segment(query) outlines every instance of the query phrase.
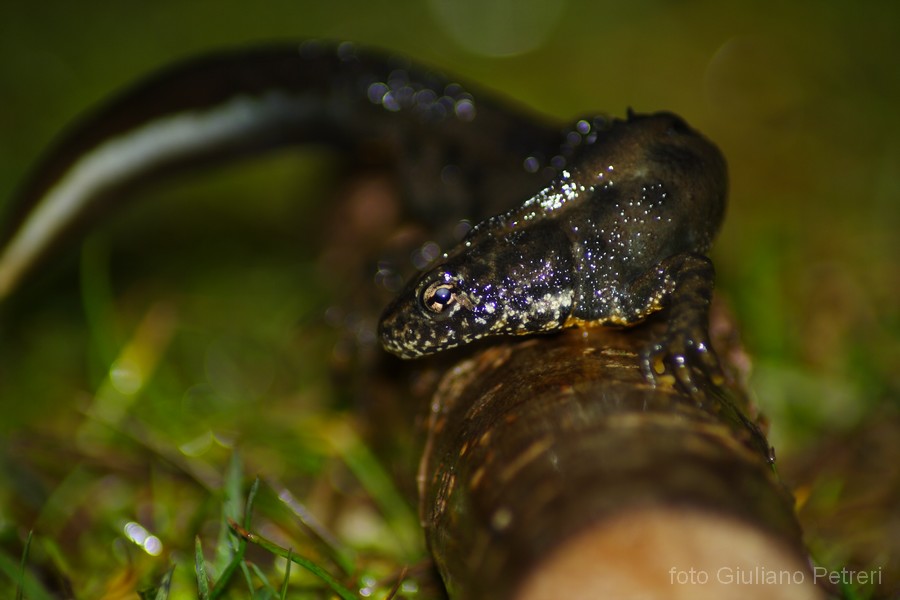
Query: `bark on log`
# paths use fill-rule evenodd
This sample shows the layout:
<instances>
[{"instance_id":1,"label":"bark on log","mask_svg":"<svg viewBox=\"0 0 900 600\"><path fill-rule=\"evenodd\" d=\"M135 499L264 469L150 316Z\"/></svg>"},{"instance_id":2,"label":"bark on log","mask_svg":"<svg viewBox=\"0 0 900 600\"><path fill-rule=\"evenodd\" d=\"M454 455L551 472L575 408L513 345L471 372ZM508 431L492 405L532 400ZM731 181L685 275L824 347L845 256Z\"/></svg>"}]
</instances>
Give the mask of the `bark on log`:
<instances>
[{"instance_id":1,"label":"bark on log","mask_svg":"<svg viewBox=\"0 0 900 600\"><path fill-rule=\"evenodd\" d=\"M634 330L575 329L554 337L537 337L489 347L448 371L433 400L429 435L419 474L421 513L428 543L451 597L532 600L540 598L818 598L790 498L773 471L768 444L754 419L738 378L733 346L717 342L730 378L722 387L705 386L700 398L684 394L665 382L654 387L645 382L638 366L638 353L664 325L659 317Z\"/></svg>"}]
</instances>

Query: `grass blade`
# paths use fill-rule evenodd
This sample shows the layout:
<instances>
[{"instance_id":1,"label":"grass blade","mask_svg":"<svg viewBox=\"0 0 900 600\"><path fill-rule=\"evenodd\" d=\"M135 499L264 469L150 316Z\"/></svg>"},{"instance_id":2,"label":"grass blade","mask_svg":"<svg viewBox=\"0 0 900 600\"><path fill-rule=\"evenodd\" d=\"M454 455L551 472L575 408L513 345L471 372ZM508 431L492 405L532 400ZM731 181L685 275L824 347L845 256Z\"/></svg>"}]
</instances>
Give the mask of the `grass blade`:
<instances>
[{"instance_id":1,"label":"grass blade","mask_svg":"<svg viewBox=\"0 0 900 600\"><path fill-rule=\"evenodd\" d=\"M285 574L280 593L280 600L286 600L286 596L290 578L291 566L292 562L291 559L292 553L290 549L289 552L285 570Z\"/></svg>"},{"instance_id":2,"label":"grass blade","mask_svg":"<svg viewBox=\"0 0 900 600\"><path fill-rule=\"evenodd\" d=\"M287 550L268 540L241 527L238 523L231 521L230 525L235 533L249 542L259 546L273 554L280 556L302 567L320 579L336 594L343 600L358 600L358 597L318 565L310 560L293 554L291 550Z\"/></svg>"},{"instance_id":3,"label":"grass blade","mask_svg":"<svg viewBox=\"0 0 900 600\"><path fill-rule=\"evenodd\" d=\"M195 568L198 585L198 593L200 600L209 600L209 584L206 570L205 561L203 555L201 542L199 536L195 537Z\"/></svg>"},{"instance_id":4,"label":"grass blade","mask_svg":"<svg viewBox=\"0 0 900 600\"><path fill-rule=\"evenodd\" d=\"M220 577L234 560L237 549L233 546L234 542L227 521L241 519L243 490L242 486L244 470L241 458L238 452L234 452L228 465L222 489L224 494L222 502L222 515L213 572L216 577Z\"/></svg>"},{"instance_id":5,"label":"grass blade","mask_svg":"<svg viewBox=\"0 0 900 600\"><path fill-rule=\"evenodd\" d=\"M241 570L244 576L245 582L250 593L254 593L253 579L250 572L250 568L247 561L241 561L240 566ZM269 585L265 577L260 577L266 587Z\"/></svg>"},{"instance_id":6,"label":"grass blade","mask_svg":"<svg viewBox=\"0 0 900 600\"><path fill-rule=\"evenodd\" d=\"M33 536L33 532L28 533L22 555L18 562L12 557L0 552L0 573L5 573L16 585L16 600L26 599L31 600L52 600L53 596L47 592L32 574L28 572L26 568Z\"/></svg>"},{"instance_id":7,"label":"grass blade","mask_svg":"<svg viewBox=\"0 0 900 600\"><path fill-rule=\"evenodd\" d=\"M277 595L277 591L272 586L267 577L256 564L250 563L248 570L248 580L250 576L249 573L250 569L263 584L263 589L274 599Z\"/></svg>"},{"instance_id":8,"label":"grass blade","mask_svg":"<svg viewBox=\"0 0 900 600\"><path fill-rule=\"evenodd\" d=\"M216 582L210 595L210 600L215 600L221 596L227 588L233 575L244 559L247 543L246 539L241 537L238 542L238 546L234 556L222 572L219 578ZM259 488L259 479L257 478L252 485L246 503L244 518L244 527L249 528L252 518L252 507Z\"/></svg>"},{"instance_id":9,"label":"grass blade","mask_svg":"<svg viewBox=\"0 0 900 600\"><path fill-rule=\"evenodd\" d=\"M49 593L31 573L20 571L20 561L0 552L0 572L6 575L11 580L16 583L18 588L23 590L24 598L31 600L53 600L54 596Z\"/></svg>"},{"instance_id":10,"label":"grass blade","mask_svg":"<svg viewBox=\"0 0 900 600\"><path fill-rule=\"evenodd\" d=\"M23 587L23 583L25 579L25 574L28 557L33 536L33 530L30 530L27 536L22 555L20 565L20 573L16 591L16 600L23 600L23 596L24 592Z\"/></svg>"},{"instance_id":11,"label":"grass blade","mask_svg":"<svg viewBox=\"0 0 900 600\"><path fill-rule=\"evenodd\" d=\"M173 574L174 574L175 566L173 565L164 576L156 593L154 600L168 600Z\"/></svg>"},{"instance_id":12,"label":"grass blade","mask_svg":"<svg viewBox=\"0 0 900 600\"><path fill-rule=\"evenodd\" d=\"M227 588L231 578L243 561L244 555L244 550L246 547L246 541L240 545L240 547L230 563L226 566L218 580L215 583L209 596L209 600L215 600L221 596Z\"/></svg>"},{"instance_id":13,"label":"grass blade","mask_svg":"<svg viewBox=\"0 0 900 600\"><path fill-rule=\"evenodd\" d=\"M252 517L252 510L255 499L259 489L260 481L258 476L254 481L249 492L245 508L243 525L246 529L250 528Z\"/></svg>"}]
</instances>

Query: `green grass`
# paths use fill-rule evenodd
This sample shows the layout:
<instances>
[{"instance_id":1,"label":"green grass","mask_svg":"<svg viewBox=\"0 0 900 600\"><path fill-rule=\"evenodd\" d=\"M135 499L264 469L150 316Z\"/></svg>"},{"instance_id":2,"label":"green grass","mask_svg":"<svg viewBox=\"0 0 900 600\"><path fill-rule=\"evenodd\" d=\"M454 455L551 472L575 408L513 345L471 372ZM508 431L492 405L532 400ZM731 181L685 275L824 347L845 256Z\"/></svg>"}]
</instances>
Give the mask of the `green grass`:
<instances>
[{"instance_id":1,"label":"green grass","mask_svg":"<svg viewBox=\"0 0 900 600\"><path fill-rule=\"evenodd\" d=\"M294 154L235 169L220 181L183 182L160 191L147 205L91 238L70 270L27 289L8 306L0 386L8 417L2 426L4 483L0 491L0 597L14 597L18 588L31 600L74 593L79 598L114 598L139 589L145 598L356 598L364 588L375 597L386 597L405 568L424 560L422 536L409 498L401 493L387 469L392 457L373 454L359 432L342 390L331 381L330 352L338 332L321 317L329 304L330 282L317 271L312 243L269 242L268 224L255 229L244 225L250 206L197 228L165 228L167 205L197 194L240 204L261 178L282 178L287 164L328 165ZM166 238L148 262L140 258L140 247L160 235ZM402 591L429 586L406 583L396 597L429 597ZM23 548L29 528L35 532L26 552ZM144 235L134 231L155 225L161 228Z\"/></svg>"}]
</instances>

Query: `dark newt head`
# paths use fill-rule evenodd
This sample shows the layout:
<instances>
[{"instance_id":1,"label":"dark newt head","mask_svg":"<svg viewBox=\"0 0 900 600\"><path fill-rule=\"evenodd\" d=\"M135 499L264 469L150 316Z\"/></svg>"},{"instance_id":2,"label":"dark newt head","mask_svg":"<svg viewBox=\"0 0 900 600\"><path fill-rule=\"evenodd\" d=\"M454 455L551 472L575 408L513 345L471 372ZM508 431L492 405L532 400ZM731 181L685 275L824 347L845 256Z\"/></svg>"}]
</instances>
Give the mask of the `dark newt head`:
<instances>
[{"instance_id":1,"label":"dark newt head","mask_svg":"<svg viewBox=\"0 0 900 600\"><path fill-rule=\"evenodd\" d=\"M469 325L473 321L476 309L481 313L481 298L474 296L466 286L466 282L453 269L438 267L411 282L385 312L379 326L379 335L386 350L402 358L414 358L454 347L479 336Z\"/></svg>"},{"instance_id":2,"label":"dark newt head","mask_svg":"<svg viewBox=\"0 0 900 600\"><path fill-rule=\"evenodd\" d=\"M378 328L384 349L402 358L415 358L463 345L488 336L507 334L525 334L557 329L568 317L572 303L571 270L567 245L559 246L553 234L540 227L519 233L514 244L503 232L502 224L487 222L501 230L496 232L477 231L453 254L442 263L414 279L386 310Z\"/></svg>"},{"instance_id":3,"label":"dark newt head","mask_svg":"<svg viewBox=\"0 0 900 600\"><path fill-rule=\"evenodd\" d=\"M618 267L641 271L655 268L657 262L679 252L704 252L718 227L724 208L726 185L724 160L717 148L673 114L661 113L650 115L629 115L628 120L615 120L587 142L569 172L565 171L547 188L511 212L482 222L442 263L412 281L384 313L378 331L385 349L403 358L413 358L453 348L490 335L534 333L563 327L573 309L576 268L573 261L572 234L602 236L613 230L618 235L641 240L640 255L631 255L627 242L619 252L607 252L609 240L599 240L596 248L612 261L609 270L614 278ZM644 190L662 190L668 200L653 210L661 210L658 220L612 211L574 210L586 202L610 202ZM625 282L594 277L600 285L621 285ZM584 237L579 244L583 252L590 240ZM601 291L580 290L581 296Z\"/></svg>"}]
</instances>

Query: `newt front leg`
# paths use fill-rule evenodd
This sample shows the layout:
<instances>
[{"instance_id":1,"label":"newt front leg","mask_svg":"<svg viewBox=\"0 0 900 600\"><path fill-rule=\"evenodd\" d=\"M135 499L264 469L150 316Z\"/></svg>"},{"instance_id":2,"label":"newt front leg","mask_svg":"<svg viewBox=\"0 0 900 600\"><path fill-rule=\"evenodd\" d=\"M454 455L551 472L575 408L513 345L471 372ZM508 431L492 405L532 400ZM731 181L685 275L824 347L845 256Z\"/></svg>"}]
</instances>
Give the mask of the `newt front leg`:
<instances>
[{"instance_id":1,"label":"newt front leg","mask_svg":"<svg viewBox=\"0 0 900 600\"><path fill-rule=\"evenodd\" d=\"M656 277L645 276L637 282L634 295L638 297L658 288L660 278L664 281L664 287L669 290L667 329L662 339L645 350L641 357L642 369L648 380L656 382L665 370L670 372L678 384L693 396L700 392L698 377L708 377L715 385L723 380L720 364L709 340L709 312L714 285L715 273L713 265L709 258L696 254L685 254L669 258L661 264Z\"/></svg>"}]
</instances>

